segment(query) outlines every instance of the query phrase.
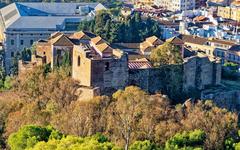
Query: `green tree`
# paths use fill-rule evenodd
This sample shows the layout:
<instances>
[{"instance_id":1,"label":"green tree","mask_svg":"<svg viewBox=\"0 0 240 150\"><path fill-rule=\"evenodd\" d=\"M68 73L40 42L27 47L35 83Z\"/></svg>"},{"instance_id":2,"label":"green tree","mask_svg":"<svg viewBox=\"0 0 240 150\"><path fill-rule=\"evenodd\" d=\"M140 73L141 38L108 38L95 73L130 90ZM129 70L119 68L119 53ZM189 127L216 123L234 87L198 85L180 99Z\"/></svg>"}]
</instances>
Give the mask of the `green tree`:
<instances>
[{"instance_id":1,"label":"green tree","mask_svg":"<svg viewBox=\"0 0 240 150\"><path fill-rule=\"evenodd\" d=\"M12 87L13 78L9 76L6 76L4 83L4 89L7 90L11 89Z\"/></svg>"},{"instance_id":2,"label":"green tree","mask_svg":"<svg viewBox=\"0 0 240 150\"><path fill-rule=\"evenodd\" d=\"M152 51L150 57L151 60L154 65L154 66L158 67L162 65L177 64L182 63L183 61L179 47L176 46L168 42L166 42L162 45L161 45Z\"/></svg>"},{"instance_id":3,"label":"green tree","mask_svg":"<svg viewBox=\"0 0 240 150\"><path fill-rule=\"evenodd\" d=\"M17 75L18 73L18 66L19 56L15 56L12 60L12 66L10 67L10 71L12 75Z\"/></svg>"},{"instance_id":4,"label":"green tree","mask_svg":"<svg viewBox=\"0 0 240 150\"><path fill-rule=\"evenodd\" d=\"M197 148L199 149L203 148L203 146L206 136L204 132L205 131L199 130L193 130L195 131L187 132L185 131L181 133L178 133L167 141L165 147L166 150L171 150L188 149L193 149Z\"/></svg>"},{"instance_id":5,"label":"green tree","mask_svg":"<svg viewBox=\"0 0 240 150\"><path fill-rule=\"evenodd\" d=\"M111 21L111 17L109 13L105 11L100 11L102 12L98 12L95 18L95 28L94 30L97 35L102 35L106 34L104 30L103 29L108 21Z\"/></svg>"},{"instance_id":6,"label":"green tree","mask_svg":"<svg viewBox=\"0 0 240 150\"><path fill-rule=\"evenodd\" d=\"M2 67L0 67L0 88L3 88L4 86L5 76L6 78L5 69Z\"/></svg>"},{"instance_id":7,"label":"green tree","mask_svg":"<svg viewBox=\"0 0 240 150\"><path fill-rule=\"evenodd\" d=\"M130 146L129 150L160 150L160 148L158 148L155 144L150 142L151 141L146 140L144 141L136 141L132 144Z\"/></svg>"},{"instance_id":8,"label":"green tree","mask_svg":"<svg viewBox=\"0 0 240 150\"><path fill-rule=\"evenodd\" d=\"M8 139L8 143L11 149L14 150L22 150L27 149L32 147L40 141L48 141L49 138L55 138L60 139L62 138L62 134L60 132L56 131L52 128L50 127L46 127L48 128L32 125L21 127L19 131L10 135Z\"/></svg>"},{"instance_id":9,"label":"green tree","mask_svg":"<svg viewBox=\"0 0 240 150\"><path fill-rule=\"evenodd\" d=\"M31 49L27 48L23 48L25 49L22 51L22 60L27 61L31 61L31 57L32 53Z\"/></svg>"},{"instance_id":10,"label":"green tree","mask_svg":"<svg viewBox=\"0 0 240 150\"><path fill-rule=\"evenodd\" d=\"M50 140L46 142L43 141L36 144L31 150L54 150L59 149L66 150L64 149L73 150L120 150L120 148L116 147L113 143L105 141L103 142L99 142L94 136L82 138L82 137L71 136L67 136L59 140L53 139Z\"/></svg>"},{"instance_id":11,"label":"green tree","mask_svg":"<svg viewBox=\"0 0 240 150\"><path fill-rule=\"evenodd\" d=\"M79 24L79 30L87 30L92 32L100 36L106 40L111 43L114 42L140 42L144 40L148 37L153 35L160 36L160 27L157 22L149 18L145 20L143 20L141 14L139 13L135 13L131 16L121 20L120 18L119 20L111 16L113 15L107 11L100 11L96 16L94 20L90 21L84 21Z\"/></svg>"}]
</instances>

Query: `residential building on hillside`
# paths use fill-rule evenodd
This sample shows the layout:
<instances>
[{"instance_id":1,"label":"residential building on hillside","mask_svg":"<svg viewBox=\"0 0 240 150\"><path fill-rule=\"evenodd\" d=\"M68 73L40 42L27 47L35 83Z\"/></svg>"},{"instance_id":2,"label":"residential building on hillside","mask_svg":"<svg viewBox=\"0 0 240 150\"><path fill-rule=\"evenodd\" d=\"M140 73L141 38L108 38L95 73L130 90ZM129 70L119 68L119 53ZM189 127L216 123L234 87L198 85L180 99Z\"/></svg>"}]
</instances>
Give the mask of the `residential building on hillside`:
<instances>
[{"instance_id":1,"label":"residential building on hillside","mask_svg":"<svg viewBox=\"0 0 240 150\"><path fill-rule=\"evenodd\" d=\"M184 46L192 50L205 55L211 58L213 58L217 57L221 58L222 62L223 63L227 61L232 62L239 64L240 64L240 46L234 42L225 40L222 40L214 38L202 38L197 36L187 35L180 35L178 36L173 38L168 40L168 41L173 39L178 41L178 43L182 43L183 45Z\"/></svg>"},{"instance_id":2,"label":"residential building on hillside","mask_svg":"<svg viewBox=\"0 0 240 150\"><path fill-rule=\"evenodd\" d=\"M51 33L58 31L63 31L67 33L72 33L77 30L78 23L84 20L89 20L94 18L96 11L106 9L102 4L98 3L24 3L16 2L18 3L13 3L5 7L0 10L0 37L3 43L5 52L5 65L7 73L10 73L10 69L12 65L12 61L15 56L19 55L24 48L30 47L36 41L40 39L45 39L49 37Z\"/></svg>"},{"instance_id":3,"label":"residential building on hillside","mask_svg":"<svg viewBox=\"0 0 240 150\"><path fill-rule=\"evenodd\" d=\"M240 21L240 6L236 7L238 6L218 6L218 10L217 14L218 16L223 18L230 19L237 21Z\"/></svg>"},{"instance_id":4,"label":"residential building on hillside","mask_svg":"<svg viewBox=\"0 0 240 150\"><path fill-rule=\"evenodd\" d=\"M163 7L163 8L174 12L179 11L183 11L195 9L195 0L155 0L154 3L155 5L159 7Z\"/></svg>"},{"instance_id":5,"label":"residential building on hillside","mask_svg":"<svg viewBox=\"0 0 240 150\"><path fill-rule=\"evenodd\" d=\"M154 0L135 0L134 3L134 7L137 8L149 8L154 5Z\"/></svg>"},{"instance_id":6,"label":"residential building on hillside","mask_svg":"<svg viewBox=\"0 0 240 150\"><path fill-rule=\"evenodd\" d=\"M120 49L130 54L129 55L129 56L134 55L142 56L145 57L149 57L151 53L151 51L160 45L162 45L164 42L160 40L160 39L155 36L153 36L146 38L143 42L137 43L115 43L111 45L114 47ZM138 56L137 58L139 58ZM140 58L142 58L141 56Z\"/></svg>"}]
</instances>

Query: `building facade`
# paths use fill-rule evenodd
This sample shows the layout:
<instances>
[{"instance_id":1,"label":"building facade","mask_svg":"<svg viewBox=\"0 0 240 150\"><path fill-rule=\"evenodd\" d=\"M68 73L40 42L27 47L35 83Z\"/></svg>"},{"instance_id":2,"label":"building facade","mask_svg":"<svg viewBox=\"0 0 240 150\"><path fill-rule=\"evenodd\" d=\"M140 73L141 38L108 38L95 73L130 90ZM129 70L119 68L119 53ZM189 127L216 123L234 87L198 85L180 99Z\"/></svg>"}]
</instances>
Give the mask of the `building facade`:
<instances>
[{"instance_id":1,"label":"building facade","mask_svg":"<svg viewBox=\"0 0 240 150\"><path fill-rule=\"evenodd\" d=\"M195 9L196 5L195 7L195 0L155 0L154 3L156 5L159 7L162 7L166 9L167 10L173 11L174 12L179 11L183 11Z\"/></svg>"},{"instance_id":2,"label":"building facade","mask_svg":"<svg viewBox=\"0 0 240 150\"><path fill-rule=\"evenodd\" d=\"M68 33L72 33L77 30L77 26L80 21L92 19L98 10L106 9L102 4L98 3L13 3L5 7L0 10L0 39L3 43L5 52L5 67L8 74L11 69L13 58L21 55L21 51L25 48L31 47L34 42L40 39L45 39L49 37L53 33L57 31L64 31Z\"/></svg>"},{"instance_id":3,"label":"building facade","mask_svg":"<svg viewBox=\"0 0 240 150\"><path fill-rule=\"evenodd\" d=\"M197 36L187 35L180 35L179 34L178 39L181 40L184 46L192 50L193 51L203 54L211 58L215 58L216 57L221 58L221 60L222 64L226 62L231 62L235 63L240 64L240 45L237 44L237 43L230 41L217 39L215 38L202 38Z\"/></svg>"},{"instance_id":4,"label":"building facade","mask_svg":"<svg viewBox=\"0 0 240 150\"><path fill-rule=\"evenodd\" d=\"M218 15L220 17L227 19L231 19L236 21L240 21L240 7L238 6L239 7L235 6L218 6L217 16Z\"/></svg>"},{"instance_id":5,"label":"building facade","mask_svg":"<svg viewBox=\"0 0 240 150\"><path fill-rule=\"evenodd\" d=\"M170 95L186 93L191 92L193 89L198 90L202 90L209 86L215 86L221 83L221 66L218 60L208 58L207 56L192 56L184 59L184 64L162 66L159 68L153 68L151 64L147 59L147 55L141 52L137 54L142 59L130 59L129 54L119 49L114 48L108 44L105 40L100 37L88 32L81 32L83 31L68 35L59 32L52 34L48 40L41 40L36 43L36 52L30 63L19 63L20 73L23 73L38 65L49 64L53 67L60 65L66 53L67 53L71 64L72 72L72 78L79 81L80 89L81 92L79 96L80 100L88 99L102 94L109 95L118 90L130 85L136 85L151 93L160 92L160 91ZM162 44L163 43L154 36L146 39L147 45L153 46ZM174 39L174 43L180 46L181 42L179 37L179 40Z\"/></svg>"}]
</instances>

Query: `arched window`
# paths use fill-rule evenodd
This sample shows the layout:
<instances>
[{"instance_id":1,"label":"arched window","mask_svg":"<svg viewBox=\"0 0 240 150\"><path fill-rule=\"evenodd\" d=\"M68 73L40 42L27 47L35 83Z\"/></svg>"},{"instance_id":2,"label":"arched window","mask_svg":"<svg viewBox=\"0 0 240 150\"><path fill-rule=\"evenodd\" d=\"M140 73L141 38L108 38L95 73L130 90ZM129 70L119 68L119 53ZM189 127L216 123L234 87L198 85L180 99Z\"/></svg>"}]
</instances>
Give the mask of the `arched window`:
<instances>
[{"instance_id":1,"label":"arched window","mask_svg":"<svg viewBox=\"0 0 240 150\"><path fill-rule=\"evenodd\" d=\"M81 62L80 56L78 56L78 66L80 66Z\"/></svg>"}]
</instances>

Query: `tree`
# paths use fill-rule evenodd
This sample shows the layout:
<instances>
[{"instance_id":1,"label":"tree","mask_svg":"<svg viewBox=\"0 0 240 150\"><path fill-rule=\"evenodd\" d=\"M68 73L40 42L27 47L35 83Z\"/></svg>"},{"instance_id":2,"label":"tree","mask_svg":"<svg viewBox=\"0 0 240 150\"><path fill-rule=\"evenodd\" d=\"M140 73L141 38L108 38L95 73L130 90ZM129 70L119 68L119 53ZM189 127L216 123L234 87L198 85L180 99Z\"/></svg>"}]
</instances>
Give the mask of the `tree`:
<instances>
[{"instance_id":1,"label":"tree","mask_svg":"<svg viewBox=\"0 0 240 150\"><path fill-rule=\"evenodd\" d=\"M222 68L222 77L225 79L232 80L236 80L240 79L239 75L239 71L238 68L239 70L239 65L231 62L227 62L227 64L226 62Z\"/></svg>"},{"instance_id":2,"label":"tree","mask_svg":"<svg viewBox=\"0 0 240 150\"><path fill-rule=\"evenodd\" d=\"M136 141L131 145L129 149L132 150L157 150L161 148L158 148L155 144L150 142L151 141L146 140L144 141Z\"/></svg>"},{"instance_id":3,"label":"tree","mask_svg":"<svg viewBox=\"0 0 240 150\"><path fill-rule=\"evenodd\" d=\"M25 49L22 51L22 60L27 61L31 61L31 56L32 54L31 49L27 48L23 48Z\"/></svg>"},{"instance_id":4,"label":"tree","mask_svg":"<svg viewBox=\"0 0 240 150\"><path fill-rule=\"evenodd\" d=\"M105 11L101 11L99 12L98 12L95 18L96 18L95 21L95 29L94 29L96 34L98 35L102 35L106 34L102 28L105 27L106 23L110 21L111 21L111 17L109 13Z\"/></svg>"},{"instance_id":5,"label":"tree","mask_svg":"<svg viewBox=\"0 0 240 150\"><path fill-rule=\"evenodd\" d=\"M14 58L12 60L12 66L10 67L10 71L12 75L17 75L18 73L18 66L19 56L14 56Z\"/></svg>"},{"instance_id":6,"label":"tree","mask_svg":"<svg viewBox=\"0 0 240 150\"><path fill-rule=\"evenodd\" d=\"M182 63L183 61L181 55L180 49L176 46L168 42L166 42L162 45L161 45L152 51L150 57L151 60L154 65L154 66L158 67L162 65L177 64Z\"/></svg>"},{"instance_id":7,"label":"tree","mask_svg":"<svg viewBox=\"0 0 240 150\"><path fill-rule=\"evenodd\" d=\"M203 148L203 146L205 139L205 133L203 131L199 130L193 130L195 131L188 132L184 131L183 133L178 133L167 141L165 147L166 150L171 150L188 149L193 149L197 148L199 149Z\"/></svg>"},{"instance_id":8,"label":"tree","mask_svg":"<svg viewBox=\"0 0 240 150\"><path fill-rule=\"evenodd\" d=\"M13 78L9 76L6 76L5 78L4 85L4 89L7 90L11 89L12 87Z\"/></svg>"},{"instance_id":9,"label":"tree","mask_svg":"<svg viewBox=\"0 0 240 150\"><path fill-rule=\"evenodd\" d=\"M3 67L0 67L0 88L3 88L4 86L4 81L6 76L5 71Z\"/></svg>"},{"instance_id":10,"label":"tree","mask_svg":"<svg viewBox=\"0 0 240 150\"><path fill-rule=\"evenodd\" d=\"M134 136L138 138L136 139L142 139L140 140L146 139L152 141L156 141L157 138L155 137L156 133L156 130L160 122L162 123L166 121L170 115L170 102L168 98L160 94L155 94L157 95L153 95L149 96L147 101L145 105L146 109L144 109L144 112L140 121L139 122L139 130L137 135ZM162 140L164 136L164 135L162 133L161 138ZM159 142L157 142L160 144L163 144ZM164 127L160 128L163 129L163 128Z\"/></svg>"},{"instance_id":11,"label":"tree","mask_svg":"<svg viewBox=\"0 0 240 150\"><path fill-rule=\"evenodd\" d=\"M18 132L14 133L9 136L8 143L11 149L14 150L22 150L27 149L32 147L40 141L48 141L48 139L55 138L53 139L57 138L61 139L62 138L62 134L59 132L50 127L45 128L45 127L36 126L32 125L28 125L21 128ZM53 136L52 134L53 132Z\"/></svg>"},{"instance_id":12,"label":"tree","mask_svg":"<svg viewBox=\"0 0 240 150\"><path fill-rule=\"evenodd\" d=\"M79 24L79 26L78 30L85 30L90 31L100 36L106 40L111 43L114 42L140 42L144 40L148 37L153 35L160 36L160 27L157 22L149 18L147 20L143 20L141 14L139 13L135 13L131 16L122 20L118 20L118 19L112 17L112 14L107 11L100 11L93 20L89 21L84 21Z\"/></svg>"},{"instance_id":13,"label":"tree","mask_svg":"<svg viewBox=\"0 0 240 150\"><path fill-rule=\"evenodd\" d=\"M46 72L46 67L42 66L34 69L33 70L19 76L17 78L13 84L14 90L20 94L26 101L39 101L44 104L48 104L48 101L52 101L60 107L63 107L69 104L73 101L77 100L77 90L79 86L77 81L73 80L69 75L69 68L71 67L65 67L63 66L56 69L49 73Z\"/></svg>"},{"instance_id":14,"label":"tree","mask_svg":"<svg viewBox=\"0 0 240 150\"><path fill-rule=\"evenodd\" d=\"M31 150L51 150L62 149L66 149L73 150L71 149L80 150L84 150L82 149L91 150L120 150L120 148L116 147L113 143L106 141L104 141L102 142L95 138L95 136L87 137L83 138L81 137L71 136L67 136L59 140L53 139L50 140L45 142L43 141L36 144Z\"/></svg>"},{"instance_id":15,"label":"tree","mask_svg":"<svg viewBox=\"0 0 240 150\"><path fill-rule=\"evenodd\" d=\"M101 96L103 97L96 97L90 100L86 101L79 101L73 102L67 107L62 111L52 116L51 124L56 128L64 132L72 135L81 136L89 136L95 134L99 132L104 132L107 125L105 124L107 123L106 119L107 115L106 114L106 110L110 102L109 98L105 96Z\"/></svg>"},{"instance_id":16,"label":"tree","mask_svg":"<svg viewBox=\"0 0 240 150\"><path fill-rule=\"evenodd\" d=\"M204 149L222 149L224 146L225 139L229 137L234 133L237 133L237 116L235 113L229 112L225 109L218 108L212 101L200 101L195 104L196 105L191 105L186 109L184 113L185 119L182 119L183 128L187 131L191 130L200 129L205 132L206 136L206 139L204 145Z\"/></svg>"},{"instance_id":17,"label":"tree","mask_svg":"<svg viewBox=\"0 0 240 150\"><path fill-rule=\"evenodd\" d=\"M137 128L138 121L139 121L143 112L143 109L145 105L146 99L146 93L138 88L139 87L129 86L131 87L126 87L124 91L120 90L113 94L113 99L114 97L115 101L111 107L110 111L112 124L113 130L116 130L116 134L117 134L123 138L125 145L125 150L128 150L132 139L133 133L136 132Z\"/></svg>"}]
</instances>

